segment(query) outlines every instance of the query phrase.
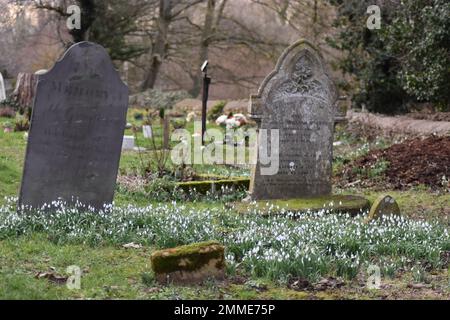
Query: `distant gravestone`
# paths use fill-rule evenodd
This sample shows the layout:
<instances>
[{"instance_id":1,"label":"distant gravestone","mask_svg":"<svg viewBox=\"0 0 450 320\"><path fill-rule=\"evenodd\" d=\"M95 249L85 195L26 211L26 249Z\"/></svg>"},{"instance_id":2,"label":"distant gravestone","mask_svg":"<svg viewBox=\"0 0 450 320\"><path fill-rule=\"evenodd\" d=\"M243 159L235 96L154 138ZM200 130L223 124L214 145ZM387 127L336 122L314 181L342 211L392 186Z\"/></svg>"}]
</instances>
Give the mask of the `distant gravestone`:
<instances>
[{"instance_id":1,"label":"distant gravestone","mask_svg":"<svg viewBox=\"0 0 450 320\"><path fill-rule=\"evenodd\" d=\"M0 102L4 102L2 101L6 100L6 95L5 84L4 79L1 73L0 74Z\"/></svg>"},{"instance_id":2,"label":"distant gravestone","mask_svg":"<svg viewBox=\"0 0 450 320\"><path fill-rule=\"evenodd\" d=\"M263 81L257 95L251 96L250 109L250 117L256 121L260 130L258 144L261 144L261 130L267 130L268 154L271 149L270 143L272 130L279 129L279 168L277 174L265 175L261 170L264 166L261 161L259 152L257 162L253 169L250 190L252 199L281 199L320 196L331 194L332 154L335 113L335 104L337 100L336 90L328 74L321 55L313 46L302 40L289 47L281 56L274 71Z\"/></svg>"},{"instance_id":3,"label":"distant gravestone","mask_svg":"<svg viewBox=\"0 0 450 320\"><path fill-rule=\"evenodd\" d=\"M148 139L152 138L153 134L152 130L152 126L150 125L143 125L143 134L144 138Z\"/></svg>"},{"instance_id":4,"label":"distant gravestone","mask_svg":"<svg viewBox=\"0 0 450 320\"><path fill-rule=\"evenodd\" d=\"M119 163L128 105L128 88L121 80L104 48L99 45L88 42L82 42L72 46L50 71L39 76L34 103L19 201L19 206L42 208L45 204L51 205L53 201L62 200L69 204L77 202L95 209L102 209L104 205L112 203Z\"/></svg>"},{"instance_id":5,"label":"distant gravestone","mask_svg":"<svg viewBox=\"0 0 450 320\"><path fill-rule=\"evenodd\" d=\"M133 136L125 136L123 137L122 150L133 150L135 147L135 137Z\"/></svg>"}]
</instances>

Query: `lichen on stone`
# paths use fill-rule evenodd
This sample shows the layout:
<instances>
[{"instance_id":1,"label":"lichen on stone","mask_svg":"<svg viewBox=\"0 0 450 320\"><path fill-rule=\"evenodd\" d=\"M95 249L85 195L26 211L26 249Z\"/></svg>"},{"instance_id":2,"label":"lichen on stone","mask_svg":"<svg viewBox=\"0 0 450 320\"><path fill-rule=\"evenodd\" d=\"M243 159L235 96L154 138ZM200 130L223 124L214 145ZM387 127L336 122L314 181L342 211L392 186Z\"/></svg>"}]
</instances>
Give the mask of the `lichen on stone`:
<instances>
[{"instance_id":1,"label":"lichen on stone","mask_svg":"<svg viewBox=\"0 0 450 320\"><path fill-rule=\"evenodd\" d=\"M370 209L370 202L365 197L350 195L331 195L329 196L325 196L308 198L304 198L272 200L261 200L251 204L241 203L236 204L236 210L240 213L245 213L249 210L255 209L263 214L275 214L285 212L305 213L306 212L317 212L323 210L327 210L331 213L347 213L353 216L359 214L366 212Z\"/></svg>"},{"instance_id":2,"label":"lichen on stone","mask_svg":"<svg viewBox=\"0 0 450 320\"><path fill-rule=\"evenodd\" d=\"M233 179L208 180L200 181L195 181L183 182L177 183L177 187L181 189L186 192L189 192L194 190L202 194L205 194L213 189L212 185L215 185L215 189L219 190L223 187L230 188L235 187L233 188L243 190L249 188L250 182L249 178L237 178Z\"/></svg>"},{"instance_id":3,"label":"lichen on stone","mask_svg":"<svg viewBox=\"0 0 450 320\"><path fill-rule=\"evenodd\" d=\"M387 215L393 215L397 216L401 215L400 209L397 203L393 197L389 195L380 195L374 202L371 208L368 216L367 221L371 221Z\"/></svg>"},{"instance_id":4,"label":"lichen on stone","mask_svg":"<svg viewBox=\"0 0 450 320\"><path fill-rule=\"evenodd\" d=\"M224 247L217 241L206 242L198 243L154 252L151 257L152 267L156 274L166 274L179 271L193 272L209 264L211 260L217 261L214 267L220 269L224 267Z\"/></svg>"}]
</instances>

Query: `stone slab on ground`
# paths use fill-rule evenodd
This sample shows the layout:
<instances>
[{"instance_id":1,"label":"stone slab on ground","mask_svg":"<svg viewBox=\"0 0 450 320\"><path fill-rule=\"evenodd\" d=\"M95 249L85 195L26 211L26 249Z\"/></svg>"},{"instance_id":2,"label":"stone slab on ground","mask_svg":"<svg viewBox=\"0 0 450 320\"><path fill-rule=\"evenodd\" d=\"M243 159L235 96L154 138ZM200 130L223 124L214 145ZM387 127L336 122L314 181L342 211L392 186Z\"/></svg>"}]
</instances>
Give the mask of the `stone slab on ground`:
<instances>
[{"instance_id":1,"label":"stone slab on ground","mask_svg":"<svg viewBox=\"0 0 450 320\"><path fill-rule=\"evenodd\" d=\"M224 248L219 242L213 241L198 243L154 252L151 256L152 268L156 276L156 280L160 283L191 284L200 283L210 278L219 279L223 279L225 274L225 265Z\"/></svg>"},{"instance_id":2,"label":"stone slab on ground","mask_svg":"<svg viewBox=\"0 0 450 320\"><path fill-rule=\"evenodd\" d=\"M235 208L238 212L243 214L247 213L256 212L266 215L282 215L291 212L295 213L318 212L323 210L327 210L331 213L343 214L347 213L353 216L366 212L370 209L370 201L363 197L352 195L332 195L310 198L301 198L285 200L265 200L255 201L248 203L239 203L235 204Z\"/></svg>"}]
</instances>

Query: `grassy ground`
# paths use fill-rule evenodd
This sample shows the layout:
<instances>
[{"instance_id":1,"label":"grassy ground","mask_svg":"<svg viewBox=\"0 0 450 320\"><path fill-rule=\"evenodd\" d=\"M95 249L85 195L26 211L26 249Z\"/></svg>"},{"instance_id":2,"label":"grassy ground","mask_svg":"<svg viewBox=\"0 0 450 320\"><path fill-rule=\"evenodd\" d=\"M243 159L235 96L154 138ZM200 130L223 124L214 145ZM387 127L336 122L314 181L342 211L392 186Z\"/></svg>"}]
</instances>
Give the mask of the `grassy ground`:
<instances>
[{"instance_id":1,"label":"grassy ground","mask_svg":"<svg viewBox=\"0 0 450 320\"><path fill-rule=\"evenodd\" d=\"M150 273L150 260L151 248L129 249L107 246L93 248L85 245L55 245L40 235L0 241L0 265L0 298L7 299L178 299L343 299L450 299L450 293L448 275L444 269L433 272L426 286L411 286L414 276L409 272L394 278L383 277L381 290L371 290L364 287L365 283L364 275L354 281L345 283L343 287L335 288L331 286L324 290L293 290L266 280L250 280L240 277L230 277L224 282L208 282L196 287L163 286L155 284L151 277L145 276ZM55 283L44 278L38 279L36 275L43 272L54 272L65 276L67 267L72 265L78 265L83 271L80 290L69 290L65 285Z\"/></svg>"},{"instance_id":2,"label":"grassy ground","mask_svg":"<svg viewBox=\"0 0 450 320\"><path fill-rule=\"evenodd\" d=\"M433 298L450 299L449 278L446 268L428 271L424 280L409 271L401 271L391 278L383 276L381 290L369 290L364 287L366 276L362 270L353 280L345 280L342 287L333 285L333 279L328 279L331 284L322 290L291 289L288 285L265 279L251 277L245 274L230 276L226 281L218 283L208 282L200 286L188 287L160 286L154 283L150 270L150 255L154 247L146 246L140 249L125 249L120 244L95 246L84 244L57 244L45 234L37 232L27 235L0 240L0 298L17 299L111 299L119 298L156 299L196 299L200 298L223 299L316 299L357 298L361 299L410 298ZM431 192L425 188L417 188L406 191L376 191L369 189L354 189L336 190L337 193L362 194L373 200L381 194L388 193L397 199L404 215L414 219L437 220L448 226L450 194ZM17 195L21 179L26 142L22 133L5 133L0 129L0 205L5 203L4 197ZM50 279L35 277L44 272L58 275L67 276L66 268L71 265L78 265L83 271L81 290L70 290L64 285L56 283ZM116 194L115 202L120 205L133 204L137 206L144 206L154 202L142 193L131 193L120 190ZM137 152L125 152L121 157L120 170L122 174L131 174L139 171L141 161ZM354 157L372 147L352 141L346 147L350 146L354 153L345 151L337 155L334 168L339 168L346 154L349 158ZM222 202L200 201L193 203L187 203L187 207L195 210L224 207ZM240 175L249 173L218 165L213 173L228 175ZM212 166L195 167L198 172L211 172ZM145 147L150 147L140 132L137 140L143 142ZM161 132L160 126L156 125L154 130L158 136ZM0 126L10 120L0 117ZM129 120L137 124L133 116L131 111ZM383 146L390 142L379 142L378 147ZM149 158L149 154L144 153L145 158ZM126 133L132 135L131 131Z\"/></svg>"}]
</instances>

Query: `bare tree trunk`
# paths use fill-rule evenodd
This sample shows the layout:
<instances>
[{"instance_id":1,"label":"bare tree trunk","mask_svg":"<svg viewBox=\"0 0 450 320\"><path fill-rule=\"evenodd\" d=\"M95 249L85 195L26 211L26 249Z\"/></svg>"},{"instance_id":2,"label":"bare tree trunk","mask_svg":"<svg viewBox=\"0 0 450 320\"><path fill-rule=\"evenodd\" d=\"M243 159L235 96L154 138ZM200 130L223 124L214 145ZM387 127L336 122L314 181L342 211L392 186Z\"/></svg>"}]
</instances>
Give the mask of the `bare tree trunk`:
<instances>
[{"instance_id":1,"label":"bare tree trunk","mask_svg":"<svg viewBox=\"0 0 450 320\"><path fill-rule=\"evenodd\" d=\"M172 0L160 0L159 10L158 27L157 35L154 43L151 50L151 60L150 65L146 73L144 81L141 87L143 91L154 87L161 67L163 61L167 53L168 45L168 39L169 28L172 18L171 12L173 7Z\"/></svg>"},{"instance_id":2,"label":"bare tree trunk","mask_svg":"<svg viewBox=\"0 0 450 320\"><path fill-rule=\"evenodd\" d=\"M197 66L197 70L193 79L193 87L189 92L193 97L197 97L200 93L201 88L202 74L200 67L204 61L208 59L209 47L213 37L217 29L223 14L226 4L227 0L222 0L220 3L217 14L215 17L216 7L216 0L208 0L206 13L205 16L205 21L202 29L202 33L199 48L199 58Z\"/></svg>"},{"instance_id":3,"label":"bare tree trunk","mask_svg":"<svg viewBox=\"0 0 450 320\"><path fill-rule=\"evenodd\" d=\"M199 48L199 59L197 64L196 69L197 70L193 79L193 86L189 93L194 97L196 97L200 94L201 86L202 73L200 67L204 61L208 59L209 45L210 38L213 31L214 14L215 10L216 0L208 0L206 12L205 16L205 20L202 31Z\"/></svg>"},{"instance_id":4,"label":"bare tree trunk","mask_svg":"<svg viewBox=\"0 0 450 320\"><path fill-rule=\"evenodd\" d=\"M15 89L12 95L13 99L25 110L31 110L33 103L34 98L36 91L36 87L38 79L38 75L27 73L19 73Z\"/></svg>"}]
</instances>

